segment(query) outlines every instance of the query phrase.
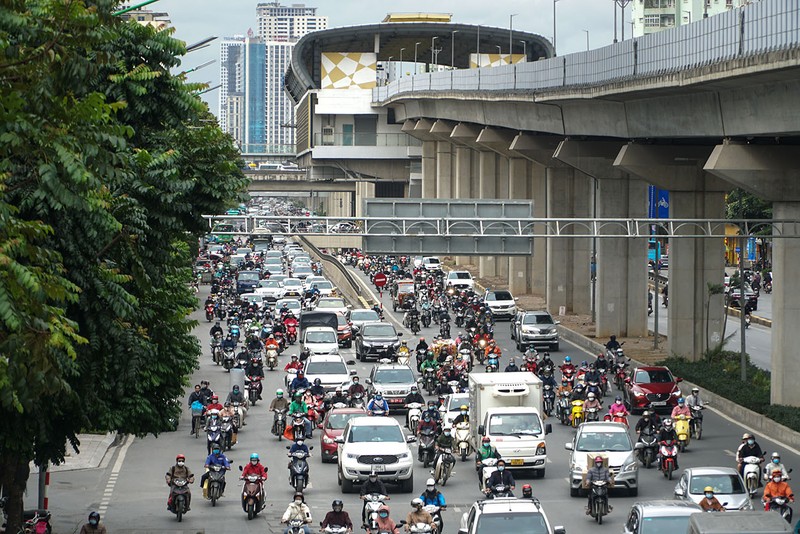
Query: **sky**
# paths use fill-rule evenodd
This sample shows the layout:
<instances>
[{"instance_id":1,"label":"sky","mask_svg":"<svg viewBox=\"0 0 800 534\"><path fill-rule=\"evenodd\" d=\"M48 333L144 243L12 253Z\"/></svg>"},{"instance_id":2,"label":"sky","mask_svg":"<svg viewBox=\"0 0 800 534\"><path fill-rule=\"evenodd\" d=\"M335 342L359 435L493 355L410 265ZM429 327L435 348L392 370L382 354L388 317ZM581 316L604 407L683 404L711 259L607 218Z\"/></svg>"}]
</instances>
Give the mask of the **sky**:
<instances>
[{"instance_id":1,"label":"sky","mask_svg":"<svg viewBox=\"0 0 800 534\"><path fill-rule=\"evenodd\" d=\"M329 27L334 27L378 23L390 12L425 12L452 13L454 22L508 28L510 14L516 14L513 20L514 29L539 34L552 41L553 27L553 0L421 0L399 0L392 2L384 0L282 0L284 4L302 3L318 9L317 14L329 16ZM251 28L256 32L256 6L259 0L161 0L147 7L154 11L167 12L175 30L175 37L191 44L210 36L222 37L245 33ZM598 48L612 43L614 30L614 0L557 0L557 47L559 55L586 50L587 30L590 48ZM219 83L219 38L208 47L192 52L185 57L181 70L187 70L212 60L216 62L188 75L191 82L210 82L211 88ZM212 112L217 113L219 90L204 94ZM632 4L625 10L625 18L630 22ZM625 30L626 38L631 37L631 25L627 24Z\"/></svg>"}]
</instances>

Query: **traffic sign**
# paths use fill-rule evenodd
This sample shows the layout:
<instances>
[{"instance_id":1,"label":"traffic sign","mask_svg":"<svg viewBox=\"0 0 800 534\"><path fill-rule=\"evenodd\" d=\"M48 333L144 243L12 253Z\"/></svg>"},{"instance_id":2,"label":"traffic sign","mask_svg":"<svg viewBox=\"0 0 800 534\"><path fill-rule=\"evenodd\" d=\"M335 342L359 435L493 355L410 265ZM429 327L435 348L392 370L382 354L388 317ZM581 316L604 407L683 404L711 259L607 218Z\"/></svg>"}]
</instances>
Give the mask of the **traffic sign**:
<instances>
[{"instance_id":1,"label":"traffic sign","mask_svg":"<svg viewBox=\"0 0 800 534\"><path fill-rule=\"evenodd\" d=\"M376 287L382 287L386 285L387 279L386 275L383 273L377 273L374 277L373 281Z\"/></svg>"}]
</instances>

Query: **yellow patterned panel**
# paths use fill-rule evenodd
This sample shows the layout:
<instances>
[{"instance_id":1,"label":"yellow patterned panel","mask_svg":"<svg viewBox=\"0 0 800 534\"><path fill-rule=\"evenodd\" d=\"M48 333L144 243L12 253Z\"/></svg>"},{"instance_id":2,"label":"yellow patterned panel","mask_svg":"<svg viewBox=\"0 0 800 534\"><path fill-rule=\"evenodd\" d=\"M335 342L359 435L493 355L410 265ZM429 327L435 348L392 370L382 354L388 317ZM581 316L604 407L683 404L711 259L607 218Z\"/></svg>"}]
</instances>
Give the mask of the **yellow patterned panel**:
<instances>
[{"instance_id":1,"label":"yellow patterned panel","mask_svg":"<svg viewBox=\"0 0 800 534\"><path fill-rule=\"evenodd\" d=\"M347 89L354 88L369 89L376 86L377 66L377 58L375 53L346 53L324 52L321 56L321 89Z\"/></svg>"}]
</instances>

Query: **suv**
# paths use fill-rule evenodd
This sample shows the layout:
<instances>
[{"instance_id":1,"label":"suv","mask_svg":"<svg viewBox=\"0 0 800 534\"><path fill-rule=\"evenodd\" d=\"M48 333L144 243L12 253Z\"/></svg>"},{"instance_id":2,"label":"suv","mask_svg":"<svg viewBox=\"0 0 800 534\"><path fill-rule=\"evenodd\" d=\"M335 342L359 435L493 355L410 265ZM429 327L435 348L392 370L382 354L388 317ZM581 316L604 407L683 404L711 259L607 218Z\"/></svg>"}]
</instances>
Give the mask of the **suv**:
<instances>
[{"instance_id":1,"label":"suv","mask_svg":"<svg viewBox=\"0 0 800 534\"><path fill-rule=\"evenodd\" d=\"M441 262L439 258L434 256L430 256L428 257L423 257L422 262L422 266L424 270L431 272L437 271L441 270Z\"/></svg>"},{"instance_id":2,"label":"suv","mask_svg":"<svg viewBox=\"0 0 800 534\"><path fill-rule=\"evenodd\" d=\"M508 290L487 290L484 296L484 301L491 311L495 319L505 317L512 320L517 312L516 299Z\"/></svg>"},{"instance_id":3,"label":"suv","mask_svg":"<svg viewBox=\"0 0 800 534\"><path fill-rule=\"evenodd\" d=\"M445 286L451 286L455 289L461 290L464 289L474 289L474 280L468 271L450 271L447 275L445 281Z\"/></svg>"},{"instance_id":4,"label":"suv","mask_svg":"<svg viewBox=\"0 0 800 534\"><path fill-rule=\"evenodd\" d=\"M368 391L369 395L373 396L377 393L381 393L389 405L390 411L394 410L403 409L405 397L409 394L412 386L417 384L412 370L408 365L392 364L381 364L374 365L369 376L365 381L369 386Z\"/></svg>"},{"instance_id":5,"label":"suv","mask_svg":"<svg viewBox=\"0 0 800 534\"><path fill-rule=\"evenodd\" d=\"M517 350L524 352L530 346L536 347L546 346L551 351L559 351L559 334L556 326L560 323L554 320L550 313L546 311L519 311L511 324L511 338L515 340Z\"/></svg>"},{"instance_id":6,"label":"suv","mask_svg":"<svg viewBox=\"0 0 800 534\"><path fill-rule=\"evenodd\" d=\"M565 448L571 452L569 464L570 468L570 496L575 497L581 493L582 478L594 457L601 456L606 461L617 488L627 488L629 496L638 496L638 464L633 450L640 448L641 444L632 445L627 426L621 423L597 422L588 422L580 425L573 441L565 444Z\"/></svg>"},{"instance_id":7,"label":"suv","mask_svg":"<svg viewBox=\"0 0 800 534\"><path fill-rule=\"evenodd\" d=\"M669 500L655 500L634 503L624 526L623 534L646 534L650 532L687 532L690 515L703 511L698 504Z\"/></svg>"},{"instance_id":8,"label":"suv","mask_svg":"<svg viewBox=\"0 0 800 534\"><path fill-rule=\"evenodd\" d=\"M400 484L402 492L409 493L413 491L413 474L414 460L408 444L417 440L412 436L405 437L398 421L391 417L355 417L349 420L341 436L334 439L340 446L338 461L338 481L343 493L355 492L355 485L365 482L371 472L376 472L379 478L385 482Z\"/></svg>"},{"instance_id":9,"label":"suv","mask_svg":"<svg viewBox=\"0 0 800 534\"><path fill-rule=\"evenodd\" d=\"M683 379L674 377L668 368L663 366L647 366L635 368L626 382L624 390L624 401L632 413L637 413L647 409L656 410L672 410L681 394L678 384Z\"/></svg>"},{"instance_id":10,"label":"suv","mask_svg":"<svg viewBox=\"0 0 800 534\"><path fill-rule=\"evenodd\" d=\"M463 514L458 534L493 534L499 532L524 532L528 534L565 534L567 530L562 526L552 527L538 499L534 498L498 498L490 500L479 500L472 504L468 512Z\"/></svg>"},{"instance_id":11,"label":"suv","mask_svg":"<svg viewBox=\"0 0 800 534\"><path fill-rule=\"evenodd\" d=\"M250 293L257 287L260 279L260 273L257 271L242 271L237 275L236 286L237 294Z\"/></svg>"},{"instance_id":12,"label":"suv","mask_svg":"<svg viewBox=\"0 0 800 534\"><path fill-rule=\"evenodd\" d=\"M337 354L313 354L306 359L304 371L306 377L311 384L318 377L326 392L332 392L338 387L342 387L349 385L350 377L356 374L355 368L349 371L342 357Z\"/></svg>"},{"instance_id":13,"label":"suv","mask_svg":"<svg viewBox=\"0 0 800 534\"><path fill-rule=\"evenodd\" d=\"M395 359L396 351L400 345L400 338L402 334L398 334L395 328L391 323L381 322L367 322L359 329L355 339L355 348L357 360L365 361L369 358L373 358L376 360L383 358Z\"/></svg>"}]
</instances>

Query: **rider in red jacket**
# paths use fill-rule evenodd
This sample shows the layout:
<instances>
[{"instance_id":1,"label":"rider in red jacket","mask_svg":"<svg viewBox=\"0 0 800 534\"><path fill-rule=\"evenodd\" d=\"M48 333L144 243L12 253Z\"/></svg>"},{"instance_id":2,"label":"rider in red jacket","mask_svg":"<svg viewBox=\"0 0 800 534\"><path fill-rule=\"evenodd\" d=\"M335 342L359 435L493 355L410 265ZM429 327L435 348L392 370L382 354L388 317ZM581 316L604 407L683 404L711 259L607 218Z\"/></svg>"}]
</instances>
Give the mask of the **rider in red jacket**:
<instances>
[{"instance_id":1,"label":"rider in red jacket","mask_svg":"<svg viewBox=\"0 0 800 534\"><path fill-rule=\"evenodd\" d=\"M241 478L243 479L250 475L256 475L260 476L262 480L266 480L268 475L267 476L267 471L263 464L260 463L259 456L257 453L252 453L250 457L250 461L244 468L242 472Z\"/></svg>"}]
</instances>

